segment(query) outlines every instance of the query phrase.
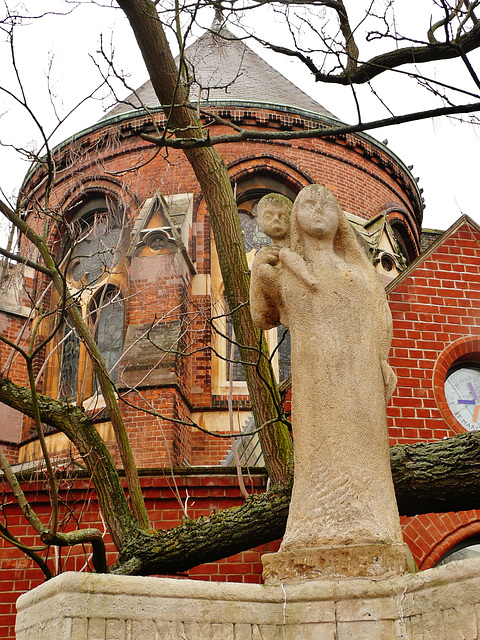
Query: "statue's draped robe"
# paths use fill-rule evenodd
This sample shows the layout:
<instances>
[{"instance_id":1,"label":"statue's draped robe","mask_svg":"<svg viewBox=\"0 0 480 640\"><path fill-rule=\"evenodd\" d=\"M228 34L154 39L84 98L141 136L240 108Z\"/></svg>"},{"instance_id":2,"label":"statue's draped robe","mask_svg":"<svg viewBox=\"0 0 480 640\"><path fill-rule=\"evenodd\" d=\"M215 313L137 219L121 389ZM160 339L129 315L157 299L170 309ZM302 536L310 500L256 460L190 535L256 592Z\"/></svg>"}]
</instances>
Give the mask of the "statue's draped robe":
<instances>
[{"instance_id":1,"label":"statue's draped robe","mask_svg":"<svg viewBox=\"0 0 480 640\"><path fill-rule=\"evenodd\" d=\"M308 261L289 249L281 249L277 266L263 265L252 273L252 311L259 325L267 328L281 322L291 332L292 416L295 459L295 480L286 531L280 551L326 546L400 543L402 539L389 461L386 415L386 398L393 389L395 377L387 362L391 336L391 318L383 287L370 264L348 264L336 254Z\"/></svg>"},{"instance_id":2,"label":"statue's draped robe","mask_svg":"<svg viewBox=\"0 0 480 640\"><path fill-rule=\"evenodd\" d=\"M390 374L387 359L389 340L387 324L390 320L384 293L358 269L339 260L324 266L321 274L313 274L316 283L315 290L291 269L284 266L280 270L281 292L281 321L291 331L292 403L292 421L294 425L295 479L288 523L282 549L343 544L366 544L380 542L402 542L399 520L389 462L385 380Z\"/></svg>"}]
</instances>

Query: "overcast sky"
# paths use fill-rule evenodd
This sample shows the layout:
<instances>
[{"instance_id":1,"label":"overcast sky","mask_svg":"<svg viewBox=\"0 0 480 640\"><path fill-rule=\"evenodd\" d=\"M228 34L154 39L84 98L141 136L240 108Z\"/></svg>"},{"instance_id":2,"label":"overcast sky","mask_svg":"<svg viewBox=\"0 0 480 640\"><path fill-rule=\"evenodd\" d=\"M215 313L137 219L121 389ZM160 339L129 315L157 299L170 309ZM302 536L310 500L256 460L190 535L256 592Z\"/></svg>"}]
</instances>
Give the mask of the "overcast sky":
<instances>
[{"instance_id":1,"label":"overcast sky","mask_svg":"<svg viewBox=\"0 0 480 640\"><path fill-rule=\"evenodd\" d=\"M105 50L110 51L113 43L115 48L115 60L119 69L129 74L128 82L132 88L138 87L148 78L134 40L120 11L101 7L88 1L70 16L52 15L36 20L18 30L15 42L17 65L30 108L49 133L56 127L56 115L64 116L82 99L101 83L101 77L91 55L99 60L100 36ZM480 129L443 118L378 130L369 133L379 140L388 140L388 146L407 165L414 165L413 174L419 178L426 203L424 227L445 229L465 212L480 224L480 208L477 195L478 161L480 154ZM2 93L0 100L0 186L10 196L17 191L28 168L28 162L18 160L18 155L11 146L34 148L40 136L30 114L14 100ZM354 101L344 88L327 87L316 84L306 70L276 54L268 53L252 45L259 54L344 122L355 122ZM428 104L423 91L403 77L396 76L393 80L378 81L377 87L383 99L395 113L417 110L424 104ZM73 113L52 137L54 145L96 122L112 104L112 98L105 98L105 91L101 90ZM9 50L3 37L0 46L0 84L20 97L19 86L9 62ZM429 68L428 73L451 83L464 82L465 72L458 63L446 62ZM385 117L386 111L368 89L359 91L366 104L364 120ZM42 3L28 1L28 6L54 6L64 12L72 6L64 0L43 0ZM406 10L418 7L428 0L402 0L401 6ZM125 96L129 89L118 87L119 97ZM480 65L480 54L472 59Z\"/></svg>"}]
</instances>

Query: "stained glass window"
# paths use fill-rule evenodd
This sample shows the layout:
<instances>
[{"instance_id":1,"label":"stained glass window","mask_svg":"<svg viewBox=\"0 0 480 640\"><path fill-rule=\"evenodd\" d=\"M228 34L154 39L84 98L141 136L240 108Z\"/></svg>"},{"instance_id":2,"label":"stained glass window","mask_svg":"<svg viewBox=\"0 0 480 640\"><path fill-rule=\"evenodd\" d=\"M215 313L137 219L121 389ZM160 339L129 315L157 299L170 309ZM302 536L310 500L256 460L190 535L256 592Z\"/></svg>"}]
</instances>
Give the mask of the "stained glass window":
<instances>
[{"instance_id":1,"label":"stained glass window","mask_svg":"<svg viewBox=\"0 0 480 640\"><path fill-rule=\"evenodd\" d=\"M62 346L62 351L59 386L59 397L70 402L76 402L78 380L79 364L80 341L74 328L66 322L64 328L64 332Z\"/></svg>"},{"instance_id":2,"label":"stained glass window","mask_svg":"<svg viewBox=\"0 0 480 640\"><path fill-rule=\"evenodd\" d=\"M122 354L123 344L124 322L124 301L117 289L111 288L102 294L96 299L97 309L94 314L96 325L97 343L104 359L111 378L112 382L116 383L118 380L118 362Z\"/></svg>"},{"instance_id":3,"label":"stained glass window","mask_svg":"<svg viewBox=\"0 0 480 640\"><path fill-rule=\"evenodd\" d=\"M225 305L227 309L226 322L226 334L227 338L226 345L226 380L230 381L230 360L233 360L232 367L232 377L233 381L245 381L245 377L239 349L238 345L234 343L235 337L232 324L231 315L228 311L228 307L225 300Z\"/></svg>"},{"instance_id":4,"label":"stained glass window","mask_svg":"<svg viewBox=\"0 0 480 640\"><path fill-rule=\"evenodd\" d=\"M72 250L68 274L71 281L89 284L97 282L105 272L109 272L118 264L120 257L122 231L118 221L113 218L105 211L96 211L86 219L79 221L81 229L80 236L76 241Z\"/></svg>"},{"instance_id":5,"label":"stained glass window","mask_svg":"<svg viewBox=\"0 0 480 640\"><path fill-rule=\"evenodd\" d=\"M264 246L270 245L272 241L260 228L257 224L256 211L256 202L254 208L254 217L244 210L239 210L239 215L245 248L247 253L254 249L258 249Z\"/></svg>"}]
</instances>

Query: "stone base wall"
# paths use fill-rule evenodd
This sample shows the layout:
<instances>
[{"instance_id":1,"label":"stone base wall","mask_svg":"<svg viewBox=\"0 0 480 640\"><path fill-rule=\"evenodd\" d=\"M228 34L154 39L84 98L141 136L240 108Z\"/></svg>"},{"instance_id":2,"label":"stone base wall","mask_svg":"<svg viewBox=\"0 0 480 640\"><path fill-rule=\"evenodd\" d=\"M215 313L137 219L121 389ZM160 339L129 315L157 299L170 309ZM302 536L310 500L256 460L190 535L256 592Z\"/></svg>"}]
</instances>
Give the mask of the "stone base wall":
<instances>
[{"instance_id":1,"label":"stone base wall","mask_svg":"<svg viewBox=\"0 0 480 640\"><path fill-rule=\"evenodd\" d=\"M244 500L240 493L236 473L225 468L218 474L216 469L198 468L186 474L171 475L166 471L142 475L140 479L143 494L152 527L160 530L174 527L181 524L184 513L182 506L186 506L189 517L193 519L241 504ZM0 538L0 640L15 640L15 604L19 596L44 582L44 576L39 567L19 549ZM256 548L244 551L218 561L200 565L179 574L172 574L167 577L187 578L205 581L257 583L262 581L262 565L261 558L264 553L276 551L280 545L278 541L268 543ZM60 519L75 518L81 528L92 527L103 528L95 492L88 478L68 478L68 472L58 479L62 489ZM4 495L3 514L11 531L22 543L35 547L41 547L42 543L22 514L12 494L3 485ZM59 561L62 572L76 572L85 571L91 551L91 546L77 545L67 549L60 549ZM41 478L21 485L29 502L47 525L49 516L49 497ZM265 491L266 479L264 472L251 469L245 479L249 493L260 493ZM104 537L109 565L117 560L117 553L108 534ZM52 553L47 558L51 570L56 571ZM173 495L176 486L182 505Z\"/></svg>"},{"instance_id":2,"label":"stone base wall","mask_svg":"<svg viewBox=\"0 0 480 640\"><path fill-rule=\"evenodd\" d=\"M480 559L452 563L440 568L383 580L357 579L309 581L299 585L273 586L238 584L224 584L168 579L66 573L22 596L18 601L17 640L175 640L431 640L478 640L480 636Z\"/></svg>"}]
</instances>

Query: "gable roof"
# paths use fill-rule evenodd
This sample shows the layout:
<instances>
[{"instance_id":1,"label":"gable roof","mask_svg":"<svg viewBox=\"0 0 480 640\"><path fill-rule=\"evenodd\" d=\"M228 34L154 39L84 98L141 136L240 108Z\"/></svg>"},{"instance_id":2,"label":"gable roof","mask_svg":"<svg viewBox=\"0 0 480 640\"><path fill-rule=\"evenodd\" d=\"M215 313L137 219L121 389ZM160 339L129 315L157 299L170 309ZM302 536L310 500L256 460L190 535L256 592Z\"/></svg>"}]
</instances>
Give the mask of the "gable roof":
<instances>
[{"instance_id":1,"label":"gable roof","mask_svg":"<svg viewBox=\"0 0 480 640\"><path fill-rule=\"evenodd\" d=\"M466 225L470 226L473 230L480 234L480 226L472 219L468 215L464 214L458 220L427 248L427 250L418 257L394 280L386 287L386 292L387 294L391 292L418 268L442 245L455 233L463 226Z\"/></svg>"},{"instance_id":2,"label":"gable roof","mask_svg":"<svg viewBox=\"0 0 480 640\"><path fill-rule=\"evenodd\" d=\"M195 103L200 96L200 104L227 104L250 103L281 107L309 112L314 115L335 118L332 114L266 62L243 42L237 38L224 26L220 28L215 21L211 28L185 50L185 57L189 64L189 70L193 81L190 90L190 100ZM135 92L119 103L102 118L102 120L120 115L139 108L143 105L152 108L160 106L150 81L147 81Z\"/></svg>"}]
</instances>

